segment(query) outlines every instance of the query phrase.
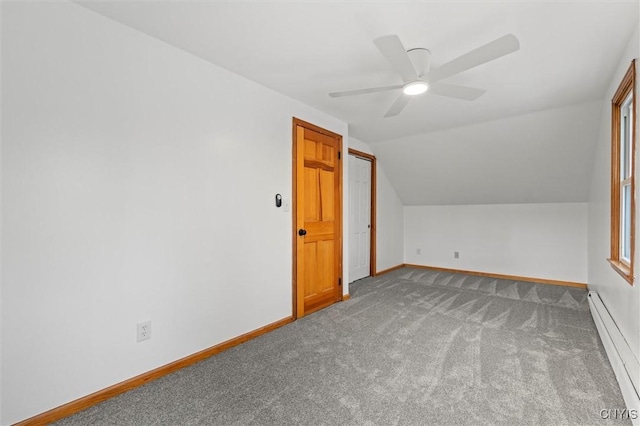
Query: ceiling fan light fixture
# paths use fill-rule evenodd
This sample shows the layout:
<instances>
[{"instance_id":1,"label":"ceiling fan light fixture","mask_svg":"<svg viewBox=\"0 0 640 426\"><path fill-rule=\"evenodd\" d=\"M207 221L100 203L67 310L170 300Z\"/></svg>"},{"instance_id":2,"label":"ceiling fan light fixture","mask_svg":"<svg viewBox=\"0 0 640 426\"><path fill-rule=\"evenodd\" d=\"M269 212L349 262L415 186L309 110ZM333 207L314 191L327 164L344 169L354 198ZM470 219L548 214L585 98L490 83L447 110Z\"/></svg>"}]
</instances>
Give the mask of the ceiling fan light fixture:
<instances>
[{"instance_id":1,"label":"ceiling fan light fixture","mask_svg":"<svg viewBox=\"0 0 640 426\"><path fill-rule=\"evenodd\" d=\"M426 92L429 87L428 83L424 81L418 80L419 81L414 81L407 84L403 87L403 91L405 95L413 96L421 94Z\"/></svg>"}]
</instances>

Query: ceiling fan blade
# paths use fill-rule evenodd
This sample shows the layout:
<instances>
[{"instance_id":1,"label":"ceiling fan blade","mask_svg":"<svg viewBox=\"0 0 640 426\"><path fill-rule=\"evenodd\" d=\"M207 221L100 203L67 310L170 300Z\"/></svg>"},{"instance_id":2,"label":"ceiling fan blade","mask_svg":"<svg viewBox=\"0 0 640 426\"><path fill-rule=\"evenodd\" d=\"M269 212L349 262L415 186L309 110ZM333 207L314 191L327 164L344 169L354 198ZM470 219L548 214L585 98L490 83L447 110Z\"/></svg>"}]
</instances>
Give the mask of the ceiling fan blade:
<instances>
[{"instance_id":1,"label":"ceiling fan blade","mask_svg":"<svg viewBox=\"0 0 640 426\"><path fill-rule=\"evenodd\" d=\"M412 81L418 78L417 73L407 53L405 48L397 35L385 35L374 40L375 44L395 70L400 73L404 82Z\"/></svg>"},{"instance_id":2,"label":"ceiling fan blade","mask_svg":"<svg viewBox=\"0 0 640 426\"><path fill-rule=\"evenodd\" d=\"M472 101L478 98L484 94L487 90L463 86L450 84L438 82L430 85L428 92L437 95Z\"/></svg>"},{"instance_id":3,"label":"ceiling fan blade","mask_svg":"<svg viewBox=\"0 0 640 426\"><path fill-rule=\"evenodd\" d=\"M410 96L404 95L406 94L401 94L392 105L383 117L391 117L396 116L403 110L410 100Z\"/></svg>"},{"instance_id":4,"label":"ceiling fan blade","mask_svg":"<svg viewBox=\"0 0 640 426\"><path fill-rule=\"evenodd\" d=\"M340 97L349 96L379 92L392 90L399 89L403 87L403 85L394 85L392 86L388 86L372 88L359 89L339 92L335 92L329 93L329 97Z\"/></svg>"},{"instance_id":5,"label":"ceiling fan blade","mask_svg":"<svg viewBox=\"0 0 640 426\"><path fill-rule=\"evenodd\" d=\"M428 82L434 82L469 69L519 50L519 40L512 34L508 34L485 45L471 51L429 72L426 78Z\"/></svg>"}]
</instances>

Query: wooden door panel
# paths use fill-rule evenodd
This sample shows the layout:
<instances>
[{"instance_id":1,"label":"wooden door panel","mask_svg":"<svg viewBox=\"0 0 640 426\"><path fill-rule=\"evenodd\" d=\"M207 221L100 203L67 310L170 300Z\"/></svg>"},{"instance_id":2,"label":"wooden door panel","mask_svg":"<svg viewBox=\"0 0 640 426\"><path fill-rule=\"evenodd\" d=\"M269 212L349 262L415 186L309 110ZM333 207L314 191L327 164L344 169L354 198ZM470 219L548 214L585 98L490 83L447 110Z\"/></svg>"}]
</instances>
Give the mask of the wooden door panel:
<instances>
[{"instance_id":1,"label":"wooden door panel","mask_svg":"<svg viewBox=\"0 0 640 426\"><path fill-rule=\"evenodd\" d=\"M317 242L317 257L316 259L317 263L318 277L316 289L317 293L326 295L331 297L336 283L334 281L334 244L333 240L323 240Z\"/></svg>"},{"instance_id":2,"label":"wooden door panel","mask_svg":"<svg viewBox=\"0 0 640 426\"><path fill-rule=\"evenodd\" d=\"M304 189L305 193L304 202L304 217L305 223L317 221L320 219L320 202L318 180L318 169L305 167L304 170Z\"/></svg>"},{"instance_id":3,"label":"wooden door panel","mask_svg":"<svg viewBox=\"0 0 640 426\"><path fill-rule=\"evenodd\" d=\"M332 166L334 166L334 161L336 156L335 153L335 148L332 146L327 145L323 143L319 145L319 148L320 154L318 159Z\"/></svg>"},{"instance_id":4,"label":"wooden door panel","mask_svg":"<svg viewBox=\"0 0 640 426\"><path fill-rule=\"evenodd\" d=\"M341 217L342 213L341 166L339 155L341 147L341 137L319 129L307 126L296 120L294 124L294 153L296 199L295 232L296 253L294 290L296 299L294 305L298 317L331 304L341 299L342 239ZM301 236L298 230L304 230Z\"/></svg>"},{"instance_id":5,"label":"wooden door panel","mask_svg":"<svg viewBox=\"0 0 640 426\"><path fill-rule=\"evenodd\" d=\"M305 242L304 247L304 283L303 290L304 298L307 299L316 295L317 293L316 277L318 276L318 265L316 261L317 257L317 242Z\"/></svg>"},{"instance_id":6,"label":"wooden door panel","mask_svg":"<svg viewBox=\"0 0 640 426\"><path fill-rule=\"evenodd\" d=\"M305 299L322 295L326 296L329 293L333 293L334 283L332 279L334 263L334 242L330 240L321 240L310 243L305 243L305 259L306 257L304 277L305 275L305 282L304 295Z\"/></svg>"},{"instance_id":7,"label":"wooden door panel","mask_svg":"<svg viewBox=\"0 0 640 426\"><path fill-rule=\"evenodd\" d=\"M319 170L319 174L320 180L319 184L320 190L320 216L323 222L329 221L333 222L335 215L335 209L334 202L335 198L334 193L334 189L335 173L332 171Z\"/></svg>"},{"instance_id":8,"label":"wooden door panel","mask_svg":"<svg viewBox=\"0 0 640 426\"><path fill-rule=\"evenodd\" d=\"M304 159L307 160L307 159L312 160L317 158L317 153L318 145L316 141L307 138L307 139L304 140Z\"/></svg>"}]
</instances>

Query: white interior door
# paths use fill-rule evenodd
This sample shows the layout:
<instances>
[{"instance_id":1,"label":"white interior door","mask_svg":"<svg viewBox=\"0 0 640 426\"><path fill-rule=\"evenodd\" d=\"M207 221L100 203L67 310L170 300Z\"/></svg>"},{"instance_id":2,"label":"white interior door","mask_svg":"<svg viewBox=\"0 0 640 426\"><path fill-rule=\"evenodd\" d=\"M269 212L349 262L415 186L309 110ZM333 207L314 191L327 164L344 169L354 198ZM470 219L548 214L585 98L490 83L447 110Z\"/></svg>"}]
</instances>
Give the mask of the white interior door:
<instances>
[{"instance_id":1,"label":"white interior door","mask_svg":"<svg viewBox=\"0 0 640 426\"><path fill-rule=\"evenodd\" d=\"M349 276L351 282L366 277L370 275L371 201L371 161L349 154Z\"/></svg>"}]
</instances>

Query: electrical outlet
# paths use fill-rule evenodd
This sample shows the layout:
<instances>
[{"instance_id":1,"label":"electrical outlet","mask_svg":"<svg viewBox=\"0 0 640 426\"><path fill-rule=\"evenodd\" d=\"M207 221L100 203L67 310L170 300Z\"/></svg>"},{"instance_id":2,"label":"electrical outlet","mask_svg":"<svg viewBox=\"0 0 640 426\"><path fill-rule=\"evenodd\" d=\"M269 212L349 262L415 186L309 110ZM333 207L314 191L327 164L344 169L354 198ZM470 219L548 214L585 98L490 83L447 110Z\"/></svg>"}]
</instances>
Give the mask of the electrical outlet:
<instances>
[{"instance_id":1,"label":"electrical outlet","mask_svg":"<svg viewBox=\"0 0 640 426\"><path fill-rule=\"evenodd\" d=\"M457 259L459 258L459 251L454 251L454 258Z\"/></svg>"},{"instance_id":2,"label":"electrical outlet","mask_svg":"<svg viewBox=\"0 0 640 426\"><path fill-rule=\"evenodd\" d=\"M421 248L417 248L416 250L416 254L419 255L421 255Z\"/></svg>"},{"instance_id":3,"label":"electrical outlet","mask_svg":"<svg viewBox=\"0 0 640 426\"><path fill-rule=\"evenodd\" d=\"M151 322L150 320L139 323L137 323L137 342L139 342L150 339L151 337Z\"/></svg>"}]
</instances>

